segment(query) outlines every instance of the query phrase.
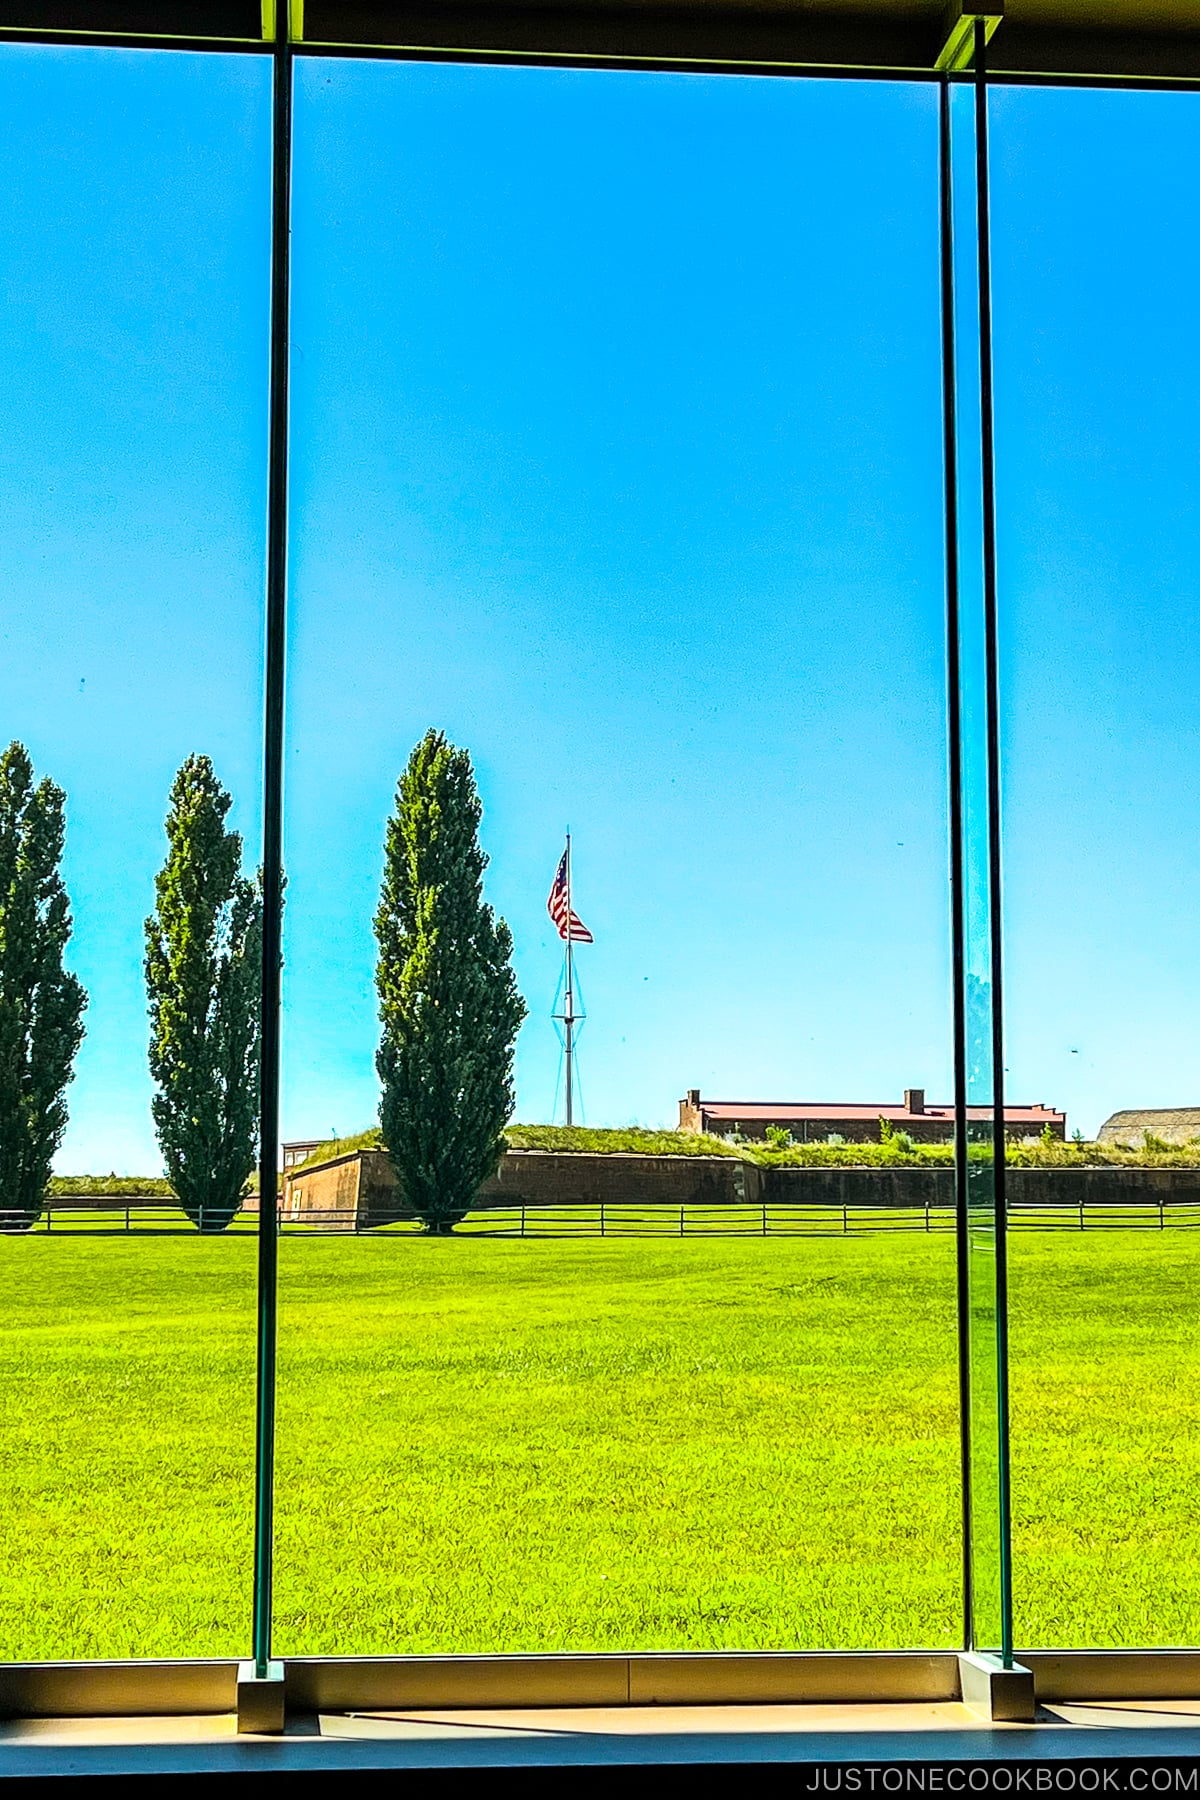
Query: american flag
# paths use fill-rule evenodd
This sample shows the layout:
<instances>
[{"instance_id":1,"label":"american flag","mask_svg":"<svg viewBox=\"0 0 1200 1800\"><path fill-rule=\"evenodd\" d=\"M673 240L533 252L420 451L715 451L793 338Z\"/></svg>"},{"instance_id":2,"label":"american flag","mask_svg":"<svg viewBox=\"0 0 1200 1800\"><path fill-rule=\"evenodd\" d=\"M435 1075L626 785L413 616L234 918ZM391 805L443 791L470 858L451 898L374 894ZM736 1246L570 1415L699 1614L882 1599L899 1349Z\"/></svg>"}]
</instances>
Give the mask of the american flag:
<instances>
[{"instance_id":1,"label":"american flag","mask_svg":"<svg viewBox=\"0 0 1200 1800\"><path fill-rule=\"evenodd\" d=\"M569 851L565 851L559 864L549 895L547 905L549 914L556 926L561 940L577 943L594 943L594 938L568 903L568 865Z\"/></svg>"}]
</instances>

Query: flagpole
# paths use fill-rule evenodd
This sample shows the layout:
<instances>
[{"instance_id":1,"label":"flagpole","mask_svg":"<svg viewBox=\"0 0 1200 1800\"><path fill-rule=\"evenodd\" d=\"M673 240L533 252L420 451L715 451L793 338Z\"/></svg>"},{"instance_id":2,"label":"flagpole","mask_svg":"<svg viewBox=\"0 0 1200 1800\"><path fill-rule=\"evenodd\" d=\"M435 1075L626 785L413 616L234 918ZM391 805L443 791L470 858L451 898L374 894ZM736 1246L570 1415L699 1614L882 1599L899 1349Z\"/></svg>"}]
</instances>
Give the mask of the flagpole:
<instances>
[{"instance_id":1,"label":"flagpole","mask_svg":"<svg viewBox=\"0 0 1200 1800\"><path fill-rule=\"evenodd\" d=\"M571 838L568 830L566 838L566 943L564 1020L565 1032L565 1079L566 1125L571 1128L573 1122L573 965L571 927L572 921L571 898Z\"/></svg>"}]
</instances>

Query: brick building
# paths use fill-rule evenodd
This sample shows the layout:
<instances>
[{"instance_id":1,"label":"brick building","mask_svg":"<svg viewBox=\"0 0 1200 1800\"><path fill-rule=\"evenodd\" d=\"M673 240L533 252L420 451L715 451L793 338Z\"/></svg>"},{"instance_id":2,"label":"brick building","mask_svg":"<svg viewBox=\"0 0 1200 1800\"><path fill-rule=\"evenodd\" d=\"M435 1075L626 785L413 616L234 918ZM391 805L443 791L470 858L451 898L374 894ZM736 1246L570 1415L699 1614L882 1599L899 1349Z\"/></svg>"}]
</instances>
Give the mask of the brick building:
<instances>
[{"instance_id":1,"label":"brick building","mask_svg":"<svg viewBox=\"0 0 1200 1800\"><path fill-rule=\"evenodd\" d=\"M282 1146L282 1155L283 1169L287 1171L307 1159L325 1140L308 1140L284 1142Z\"/></svg>"},{"instance_id":2,"label":"brick building","mask_svg":"<svg viewBox=\"0 0 1200 1800\"><path fill-rule=\"evenodd\" d=\"M764 1139L769 1125L786 1129L797 1142L824 1142L835 1136L847 1142L879 1142L881 1118L921 1143L951 1142L954 1134L953 1104L927 1104L923 1089L905 1089L903 1104L733 1101L702 1099L699 1089L691 1089L679 1103L679 1131L724 1137L735 1132L748 1139ZM1066 1137L1066 1114L1041 1105L1005 1106L1006 1136L1015 1139L1038 1137L1047 1126L1058 1140ZM992 1115L987 1107L968 1107L968 1121L986 1124Z\"/></svg>"}]
</instances>

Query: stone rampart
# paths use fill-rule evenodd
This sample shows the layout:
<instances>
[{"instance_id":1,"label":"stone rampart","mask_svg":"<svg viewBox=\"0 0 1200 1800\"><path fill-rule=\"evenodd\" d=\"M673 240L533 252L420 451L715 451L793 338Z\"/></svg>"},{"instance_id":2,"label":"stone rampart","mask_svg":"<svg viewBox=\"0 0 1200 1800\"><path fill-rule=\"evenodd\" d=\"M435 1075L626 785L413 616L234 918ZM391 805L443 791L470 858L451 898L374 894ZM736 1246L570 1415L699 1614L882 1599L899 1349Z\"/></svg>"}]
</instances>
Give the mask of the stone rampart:
<instances>
[{"instance_id":1,"label":"stone rampart","mask_svg":"<svg viewBox=\"0 0 1200 1800\"><path fill-rule=\"evenodd\" d=\"M704 1205L759 1203L763 1170L739 1157L623 1153L599 1154L515 1150L505 1153L496 1176L481 1189L480 1206L637 1204Z\"/></svg>"},{"instance_id":2,"label":"stone rampart","mask_svg":"<svg viewBox=\"0 0 1200 1800\"><path fill-rule=\"evenodd\" d=\"M474 1211L511 1207L686 1206L755 1205L882 1209L948 1208L954 1204L953 1167L905 1168L814 1166L759 1166L735 1157L572 1153L516 1150L506 1153L497 1174L482 1187ZM354 1153L288 1176L285 1187L283 1219L331 1230L363 1229L407 1216L390 1161L382 1151ZM1200 1168L1085 1167L1008 1169L1008 1192L1014 1208L1099 1206L1200 1205Z\"/></svg>"}]
</instances>

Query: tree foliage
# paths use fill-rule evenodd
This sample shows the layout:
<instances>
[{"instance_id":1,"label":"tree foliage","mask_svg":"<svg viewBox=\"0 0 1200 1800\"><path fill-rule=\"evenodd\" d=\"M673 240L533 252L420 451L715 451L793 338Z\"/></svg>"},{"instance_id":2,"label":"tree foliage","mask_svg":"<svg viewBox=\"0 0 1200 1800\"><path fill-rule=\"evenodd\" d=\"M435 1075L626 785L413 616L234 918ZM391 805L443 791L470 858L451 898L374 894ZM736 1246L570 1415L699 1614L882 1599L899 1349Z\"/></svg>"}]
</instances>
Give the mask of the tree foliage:
<instances>
[{"instance_id":1,"label":"tree foliage","mask_svg":"<svg viewBox=\"0 0 1200 1800\"><path fill-rule=\"evenodd\" d=\"M513 1057L517 1033L526 1013L511 966L512 934L482 898L482 876L488 860L476 836L482 813L469 755L432 729L414 749L400 782L386 837L384 881L374 927L380 949L376 975L382 1031L376 1062L383 1089L380 1112L383 1136L406 1198L430 1232L446 1233L468 1213L481 1183L495 1172L503 1146L502 1131L514 1106Z\"/></svg>"},{"instance_id":2,"label":"tree foliage","mask_svg":"<svg viewBox=\"0 0 1200 1800\"><path fill-rule=\"evenodd\" d=\"M146 925L145 971L151 1027L149 1065L157 1090L151 1107L169 1181L188 1217L204 1231L224 1230L237 1211L257 1154L260 1067L262 886L242 875L242 837L224 827L232 798L217 779L208 756L190 756L174 777L167 820L168 856L156 879L156 906Z\"/></svg>"},{"instance_id":3,"label":"tree foliage","mask_svg":"<svg viewBox=\"0 0 1200 1800\"><path fill-rule=\"evenodd\" d=\"M33 1225L40 1215L54 1154L61 1142L68 1118L65 1092L84 1033L82 1017L88 998L78 979L63 968L63 957L72 929L68 898L59 872L65 837L65 795L47 778L35 785L31 760L23 745L14 741L0 757L0 1216L6 1225Z\"/></svg>"}]
</instances>

